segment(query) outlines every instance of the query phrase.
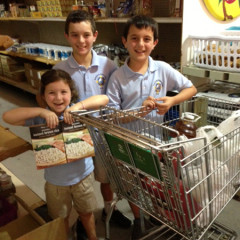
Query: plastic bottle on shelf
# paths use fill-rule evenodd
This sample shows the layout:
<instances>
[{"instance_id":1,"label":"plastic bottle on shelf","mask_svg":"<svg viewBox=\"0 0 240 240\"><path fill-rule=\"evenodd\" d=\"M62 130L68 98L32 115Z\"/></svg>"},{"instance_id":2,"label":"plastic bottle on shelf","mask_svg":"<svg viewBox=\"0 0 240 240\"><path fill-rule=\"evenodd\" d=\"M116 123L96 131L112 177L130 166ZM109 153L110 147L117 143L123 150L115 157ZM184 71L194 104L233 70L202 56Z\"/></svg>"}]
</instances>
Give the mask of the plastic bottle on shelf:
<instances>
[{"instance_id":1,"label":"plastic bottle on shelf","mask_svg":"<svg viewBox=\"0 0 240 240\"><path fill-rule=\"evenodd\" d=\"M6 174L3 170L0 175L0 185L1 191L4 191L12 188L13 184L12 185L11 175L10 177L7 173Z\"/></svg>"},{"instance_id":2,"label":"plastic bottle on shelf","mask_svg":"<svg viewBox=\"0 0 240 240\"><path fill-rule=\"evenodd\" d=\"M187 113L183 113L182 117L176 124L175 128L182 136L183 134L188 138L194 138L196 137L196 133L197 127L195 123L200 117L194 113L186 112Z\"/></svg>"}]
</instances>

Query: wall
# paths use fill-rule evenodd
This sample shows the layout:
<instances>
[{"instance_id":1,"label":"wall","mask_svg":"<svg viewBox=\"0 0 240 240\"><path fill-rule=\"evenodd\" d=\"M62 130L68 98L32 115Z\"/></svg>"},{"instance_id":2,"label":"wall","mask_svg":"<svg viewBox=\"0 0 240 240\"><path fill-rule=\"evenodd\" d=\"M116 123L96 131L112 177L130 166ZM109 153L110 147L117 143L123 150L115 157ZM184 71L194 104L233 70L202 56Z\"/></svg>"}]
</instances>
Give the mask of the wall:
<instances>
[{"instance_id":1,"label":"wall","mask_svg":"<svg viewBox=\"0 0 240 240\"><path fill-rule=\"evenodd\" d=\"M190 63L190 48L189 50L190 45L190 41L188 38L189 35L198 35L205 36L218 34L223 31L227 28L231 26L240 26L240 18L236 18L235 20L225 22L223 21L217 20L210 15L205 6L202 0L185 0L183 8L183 17L182 40L182 66L186 65Z\"/></svg>"}]
</instances>

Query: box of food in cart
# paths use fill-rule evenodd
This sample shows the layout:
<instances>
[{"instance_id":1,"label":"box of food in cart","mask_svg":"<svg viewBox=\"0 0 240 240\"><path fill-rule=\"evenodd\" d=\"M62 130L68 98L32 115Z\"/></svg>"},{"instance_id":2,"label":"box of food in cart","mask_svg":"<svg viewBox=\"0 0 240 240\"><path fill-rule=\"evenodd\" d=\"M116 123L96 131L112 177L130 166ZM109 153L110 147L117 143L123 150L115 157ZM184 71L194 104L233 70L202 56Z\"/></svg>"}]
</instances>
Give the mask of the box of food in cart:
<instances>
[{"instance_id":1,"label":"box of food in cart","mask_svg":"<svg viewBox=\"0 0 240 240\"><path fill-rule=\"evenodd\" d=\"M30 131L32 142L33 149L35 157L37 169L40 169L67 163L83 159L83 158L88 157L94 156L94 149L92 141L89 133L85 126L81 123L77 121L70 125L65 123L62 120L59 125L55 128L51 129L45 125L39 125L30 127Z\"/></svg>"}]
</instances>

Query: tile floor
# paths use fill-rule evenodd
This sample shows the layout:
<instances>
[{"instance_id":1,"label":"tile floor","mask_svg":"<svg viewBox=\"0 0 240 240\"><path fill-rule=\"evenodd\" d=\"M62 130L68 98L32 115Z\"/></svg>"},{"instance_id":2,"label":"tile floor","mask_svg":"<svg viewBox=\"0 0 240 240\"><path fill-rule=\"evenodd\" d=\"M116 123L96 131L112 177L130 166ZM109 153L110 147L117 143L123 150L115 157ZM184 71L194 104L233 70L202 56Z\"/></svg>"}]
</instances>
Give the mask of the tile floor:
<instances>
[{"instance_id":1,"label":"tile floor","mask_svg":"<svg viewBox=\"0 0 240 240\"><path fill-rule=\"evenodd\" d=\"M3 161L2 164L13 173L26 185L42 199L45 200L44 190L43 188L44 184L43 171L41 170L36 170L35 165L34 159L32 151L28 151L13 158L9 158ZM22 106L36 106L36 102L34 96L24 91L11 86L4 83L0 82L0 125L7 127L13 132L20 137L26 140L26 141L30 141L30 138L28 128L22 127L16 127L6 124L2 119L2 113L5 111L15 107ZM229 204L223 211L218 218L218 221L224 224L228 227L237 232L239 237L236 239L240 239L240 202L235 200L231 200ZM98 201L98 208L96 212L97 231L99 237L104 238L104 225L101 220L101 210L103 206L103 201L100 192L99 187L99 183L95 182L95 188L96 194ZM131 229L124 230L119 228L115 226L111 226L111 240L126 240L130 239ZM122 211L128 216L132 219L132 215L126 200L122 200L117 203L118 208ZM74 222L76 218L76 214L72 213L72 222Z\"/></svg>"}]
</instances>

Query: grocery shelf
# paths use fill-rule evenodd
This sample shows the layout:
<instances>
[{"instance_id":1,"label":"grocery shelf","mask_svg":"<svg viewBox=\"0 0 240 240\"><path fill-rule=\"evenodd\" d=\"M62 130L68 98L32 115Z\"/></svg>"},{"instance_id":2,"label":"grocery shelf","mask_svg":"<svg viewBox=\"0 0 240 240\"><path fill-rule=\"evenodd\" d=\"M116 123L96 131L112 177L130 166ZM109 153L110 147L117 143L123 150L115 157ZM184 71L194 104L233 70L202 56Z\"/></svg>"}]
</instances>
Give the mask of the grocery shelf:
<instances>
[{"instance_id":1,"label":"grocery shelf","mask_svg":"<svg viewBox=\"0 0 240 240\"><path fill-rule=\"evenodd\" d=\"M157 23L182 23L182 18L178 17L158 17L154 18ZM124 23L129 19L127 18L108 18L106 19L97 19L96 22L107 23Z\"/></svg>"},{"instance_id":2,"label":"grocery shelf","mask_svg":"<svg viewBox=\"0 0 240 240\"><path fill-rule=\"evenodd\" d=\"M18 57L26 59L35 61L47 64L47 65L51 64L49 65L54 65L60 61L61 60L56 61L56 60L49 59L42 57L37 56L29 55L22 53L15 52L9 51L0 51L0 54L8 55L9 56Z\"/></svg>"},{"instance_id":3,"label":"grocery shelf","mask_svg":"<svg viewBox=\"0 0 240 240\"><path fill-rule=\"evenodd\" d=\"M66 18L67 17L44 17L40 18L26 17L18 17L16 18L10 17L8 18L0 18L0 21L50 21L61 22L65 22ZM155 19L157 23L177 23L181 24L182 22L182 18L180 17L157 17L153 19ZM127 18L98 18L100 19L96 19L96 22L105 23L124 23L129 19Z\"/></svg>"},{"instance_id":4,"label":"grocery shelf","mask_svg":"<svg viewBox=\"0 0 240 240\"><path fill-rule=\"evenodd\" d=\"M39 90L35 89L26 82L18 82L3 76L0 76L0 81L1 81L16 87L28 92L33 94L35 95L39 92L37 91Z\"/></svg>"},{"instance_id":5,"label":"grocery shelf","mask_svg":"<svg viewBox=\"0 0 240 240\"><path fill-rule=\"evenodd\" d=\"M200 68L195 66L183 66L182 68L182 72L184 75L203 78L208 78L212 80L227 81L225 82L231 83L235 83L240 84L239 73L240 72L232 72L213 70L204 68Z\"/></svg>"}]
</instances>

